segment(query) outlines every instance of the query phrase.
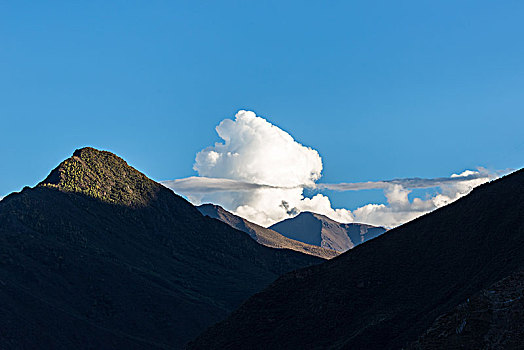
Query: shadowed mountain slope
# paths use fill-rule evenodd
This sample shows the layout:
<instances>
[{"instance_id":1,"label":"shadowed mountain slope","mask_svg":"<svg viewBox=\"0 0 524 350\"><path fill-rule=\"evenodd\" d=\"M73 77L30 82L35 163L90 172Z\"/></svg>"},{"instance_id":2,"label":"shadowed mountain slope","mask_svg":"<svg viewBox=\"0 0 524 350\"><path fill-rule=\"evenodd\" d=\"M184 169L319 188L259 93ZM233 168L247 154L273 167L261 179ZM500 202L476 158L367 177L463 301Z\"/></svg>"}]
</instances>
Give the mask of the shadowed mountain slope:
<instances>
[{"instance_id":1,"label":"shadowed mountain slope","mask_svg":"<svg viewBox=\"0 0 524 350\"><path fill-rule=\"evenodd\" d=\"M433 322L438 316L451 310L476 292L515 272L522 270L524 263L524 170L519 171L474 189L468 196L388 232L320 265L292 272L281 277L268 288L252 297L224 321L210 328L189 345L189 349L217 349L268 348L291 349L301 348L316 349L399 349L416 340Z\"/></svg>"},{"instance_id":2,"label":"shadowed mountain slope","mask_svg":"<svg viewBox=\"0 0 524 350\"><path fill-rule=\"evenodd\" d=\"M413 350L467 349L522 349L524 345L524 272L521 271L503 279L495 284L471 297L447 314L440 316L420 339L412 344L408 349Z\"/></svg>"},{"instance_id":3,"label":"shadowed mountain slope","mask_svg":"<svg viewBox=\"0 0 524 350\"><path fill-rule=\"evenodd\" d=\"M339 252L344 252L370 239L377 237L386 231L384 228L365 224L354 223L344 224L335 221L323 215L310 212L302 212L296 217L284 220L269 227L271 229L276 231L284 236L294 240L338 251Z\"/></svg>"},{"instance_id":4,"label":"shadowed mountain slope","mask_svg":"<svg viewBox=\"0 0 524 350\"><path fill-rule=\"evenodd\" d=\"M176 349L210 325L223 318L249 296L266 286L283 272L323 261L318 258L286 250L276 250L259 245L245 234L217 220L205 217L188 202L131 167L123 160L111 153L84 147L74 152L73 156L63 162L39 185L8 196L0 202L0 349L40 348L67 349L75 348L110 349Z\"/></svg>"},{"instance_id":5,"label":"shadowed mountain slope","mask_svg":"<svg viewBox=\"0 0 524 350\"><path fill-rule=\"evenodd\" d=\"M289 249L316 256L326 259L330 259L340 254L333 250L320 247L308 244L288 238L275 231L263 227L231 213L224 209L220 206L212 204L203 204L197 208L202 214L223 221L232 227L249 234L249 236L261 244L269 247L283 249L281 248Z\"/></svg>"}]
</instances>

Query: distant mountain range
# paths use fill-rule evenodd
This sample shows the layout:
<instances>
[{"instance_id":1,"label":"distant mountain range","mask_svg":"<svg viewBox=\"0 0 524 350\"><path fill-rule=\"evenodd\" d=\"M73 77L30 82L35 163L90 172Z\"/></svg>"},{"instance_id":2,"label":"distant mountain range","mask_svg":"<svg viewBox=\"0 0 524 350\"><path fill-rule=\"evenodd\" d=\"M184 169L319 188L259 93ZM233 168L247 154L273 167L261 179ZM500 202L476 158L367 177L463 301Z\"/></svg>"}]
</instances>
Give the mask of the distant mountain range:
<instances>
[{"instance_id":1,"label":"distant mountain range","mask_svg":"<svg viewBox=\"0 0 524 350\"><path fill-rule=\"evenodd\" d=\"M365 224L353 223L345 224L337 222L323 215L310 212L303 212L292 218L286 219L267 228L258 225L236 215L215 204L204 204L196 208L204 215L218 219L237 229L247 233L260 244L275 248L285 248L329 259L334 257L341 253L353 248L359 244L383 234L387 229Z\"/></svg>"},{"instance_id":2,"label":"distant mountain range","mask_svg":"<svg viewBox=\"0 0 524 350\"><path fill-rule=\"evenodd\" d=\"M383 227L376 227L371 225L355 223L343 224L335 221L323 215L310 212L302 212L295 217L284 220L269 227L271 229L291 239L340 252L344 252L370 239L377 237L386 231Z\"/></svg>"},{"instance_id":3,"label":"distant mountain range","mask_svg":"<svg viewBox=\"0 0 524 350\"><path fill-rule=\"evenodd\" d=\"M522 275L514 276L524 269L524 169L501 178L475 188L470 194L448 205L389 231L323 264L297 270L284 275L263 291L251 297L225 320L210 328L188 345L189 349L399 349L410 346L416 349L469 348L500 349L504 343L510 348L522 348ZM473 339L471 332L482 339Z\"/></svg>"},{"instance_id":4,"label":"distant mountain range","mask_svg":"<svg viewBox=\"0 0 524 350\"><path fill-rule=\"evenodd\" d=\"M73 156L63 162L40 184L5 197L0 203L0 349L7 349L109 349L176 349L239 306L246 298L262 289L283 273L323 262L320 258L285 249L274 249L262 246L245 234L218 220L205 217L192 205L163 186L149 179L114 154L84 147L74 152Z\"/></svg>"},{"instance_id":5,"label":"distant mountain range","mask_svg":"<svg viewBox=\"0 0 524 350\"><path fill-rule=\"evenodd\" d=\"M204 204L196 208L203 214L222 221L234 228L247 233L251 237L259 243L268 247L289 249L316 256L328 259L335 257L340 253L332 249L322 248L319 246L303 243L303 241L291 239L273 230L263 227L231 213L220 206L212 204Z\"/></svg>"}]
</instances>

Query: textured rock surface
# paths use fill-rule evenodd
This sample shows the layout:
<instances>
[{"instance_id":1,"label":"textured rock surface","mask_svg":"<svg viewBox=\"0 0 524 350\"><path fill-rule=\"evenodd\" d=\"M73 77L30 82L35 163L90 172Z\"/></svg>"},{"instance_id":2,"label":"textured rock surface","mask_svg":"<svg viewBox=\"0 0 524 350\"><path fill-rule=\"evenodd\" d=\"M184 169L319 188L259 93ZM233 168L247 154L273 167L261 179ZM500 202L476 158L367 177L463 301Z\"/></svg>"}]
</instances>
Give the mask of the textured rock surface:
<instances>
[{"instance_id":1,"label":"textured rock surface","mask_svg":"<svg viewBox=\"0 0 524 350\"><path fill-rule=\"evenodd\" d=\"M407 348L411 350L468 349L522 349L524 345L524 272L518 272L504 279L468 299L450 312L439 317L422 337Z\"/></svg>"}]
</instances>

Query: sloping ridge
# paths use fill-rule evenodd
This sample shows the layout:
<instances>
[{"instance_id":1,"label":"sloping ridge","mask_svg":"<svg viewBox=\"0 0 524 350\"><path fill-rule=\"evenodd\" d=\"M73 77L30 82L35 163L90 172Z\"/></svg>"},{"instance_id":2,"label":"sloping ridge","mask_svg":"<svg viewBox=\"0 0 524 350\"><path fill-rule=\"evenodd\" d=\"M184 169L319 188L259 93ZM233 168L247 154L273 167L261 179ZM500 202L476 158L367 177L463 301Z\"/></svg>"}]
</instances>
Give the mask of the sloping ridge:
<instances>
[{"instance_id":1,"label":"sloping ridge","mask_svg":"<svg viewBox=\"0 0 524 350\"><path fill-rule=\"evenodd\" d=\"M370 225L357 223L340 223L323 215L311 212L303 212L292 218L286 219L271 226L269 228L279 233L288 238L309 244L322 247L340 252L344 252L368 240L378 236L386 231L383 227L378 227Z\"/></svg>"},{"instance_id":2,"label":"sloping ridge","mask_svg":"<svg viewBox=\"0 0 524 350\"><path fill-rule=\"evenodd\" d=\"M370 349L399 349L413 341L427 329L438 316L451 310L473 294L524 267L524 171L521 170L475 189L469 195L449 205L392 230L321 265L295 271L283 276L265 290L252 297L224 321L212 327L190 344L189 349L293 348Z\"/></svg>"},{"instance_id":3,"label":"sloping ridge","mask_svg":"<svg viewBox=\"0 0 524 350\"><path fill-rule=\"evenodd\" d=\"M8 196L0 202L0 343L1 349L40 348L67 349L75 348L118 349L177 349L211 324L223 318L249 296L266 286L284 272L321 262L318 258L287 250L276 250L261 246L243 233L217 220L202 216L190 203L131 167L122 159L111 153L83 147L62 163L39 185Z\"/></svg>"},{"instance_id":4,"label":"sloping ridge","mask_svg":"<svg viewBox=\"0 0 524 350\"><path fill-rule=\"evenodd\" d=\"M263 227L231 213L220 206L213 204L202 204L196 208L203 214L222 221L235 228L248 234L259 243L266 246L279 249L289 249L316 256L326 259L330 259L340 254L337 251L308 244L288 238L273 230Z\"/></svg>"}]
</instances>

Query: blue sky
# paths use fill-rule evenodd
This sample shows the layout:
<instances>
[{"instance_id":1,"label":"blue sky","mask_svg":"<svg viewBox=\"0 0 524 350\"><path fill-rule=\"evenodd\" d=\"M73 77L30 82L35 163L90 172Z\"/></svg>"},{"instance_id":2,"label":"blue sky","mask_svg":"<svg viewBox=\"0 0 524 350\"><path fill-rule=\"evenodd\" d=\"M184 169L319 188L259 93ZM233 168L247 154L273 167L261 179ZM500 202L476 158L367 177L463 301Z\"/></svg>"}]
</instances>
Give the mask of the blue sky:
<instances>
[{"instance_id":1,"label":"blue sky","mask_svg":"<svg viewBox=\"0 0 524 350\"><path fill-rule=\"evenodd\" d=\"M0 196L37 183L62 160L70 156L75 149L87 145L114 151L156 181L196 175L192 168L196 153L220 140L214 129L224 118L232 118L239 109L251 110L291 134L299 142L318 150L324 165L322 182L354 182L409 177L441 177L482 166L491 169L521 168L523 164L524 140L524 1L341 1L323 2L293 1L89 1L82 2L0 1ZM351 207L384 200L381 190L330 194L334 207Z\"/></svg>"}]
</instances>

